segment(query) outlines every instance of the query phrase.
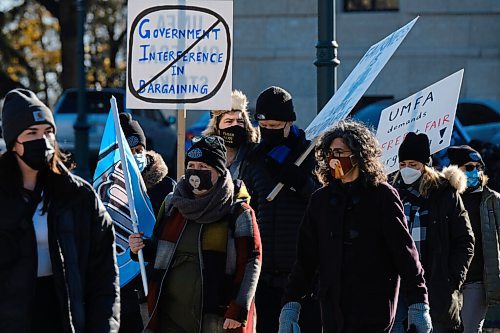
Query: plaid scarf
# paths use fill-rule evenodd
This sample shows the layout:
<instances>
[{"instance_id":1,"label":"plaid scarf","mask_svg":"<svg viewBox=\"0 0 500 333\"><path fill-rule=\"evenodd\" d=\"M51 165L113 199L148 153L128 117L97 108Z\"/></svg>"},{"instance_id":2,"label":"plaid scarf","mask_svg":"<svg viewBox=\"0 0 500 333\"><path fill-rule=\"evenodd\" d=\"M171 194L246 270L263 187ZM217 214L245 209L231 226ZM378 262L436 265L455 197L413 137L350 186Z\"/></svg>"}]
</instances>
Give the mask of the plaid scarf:
<instances>
[{"instance_id":1,"label":"plaid scarf","mask_svg":"<svg viewBox=\"0 0 500 333\"><path fill-rule=\"evenodd\" d=\"M420 181L409 185L410 186L400 183L398 188L404 208L404 212L407 220L410 233L414 241L421 260L424 256L424 245L427 238L427 230L429 223L429 212L426 198L422 197L418 189Z\"/></svg>"}]
</instances>

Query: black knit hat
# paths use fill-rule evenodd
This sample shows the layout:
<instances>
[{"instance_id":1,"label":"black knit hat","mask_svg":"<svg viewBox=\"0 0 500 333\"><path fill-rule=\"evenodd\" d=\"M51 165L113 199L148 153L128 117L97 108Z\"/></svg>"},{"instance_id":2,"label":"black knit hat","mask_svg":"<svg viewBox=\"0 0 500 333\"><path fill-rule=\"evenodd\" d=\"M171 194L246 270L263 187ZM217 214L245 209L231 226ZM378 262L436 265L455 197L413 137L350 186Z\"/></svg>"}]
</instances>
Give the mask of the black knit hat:
<instances>
[{"instance_id":1,"label":"black knit hat","mask_svg":"<svg viewBox=\"0 0 500 333\"><path fill-rule=\"evenodd\" d=\"M17 88L8 92L5 98L2 111L2 125L3 135L7 148L10 149L13 145L20 134L32 125L45 124L50 124L56 132L56 127L53 115L51 111L43 102L39 100L35 93L29 90Z\"/></svg>"},{"instance_id":2,"label":"black knit hat","mask_svg":"<svg viewBox=\"0 0 500 333\"><path fill-rule=\"evenodd\" d=\"M469 162L480 162L484 168L485 164L480 154L474 149L467 145L463 145L461 146L453 146L449 147L447 152L449 160L450 160L450 164L454 165L461 166Z\"/></svg>"},{"instance_id":3,"label":"black knit hat","mask_svg":"<svg viewBox=\"0 0 500 333\"><path fill-rule=\"evenodd\" d=\"M126 139L128 143L131 148L138 146L140 144L146 148L146 138L142 128L136 120L133 120L131 114L127 113L119 113L120 124L122 129L124 133Z\"/></svg>"},{"instance_id":4,"label":"black knit hat","mask_svg":"<svg viewBox=\"0 0 500 333\"><path fill-rule=\"evenodd\" d=\"M422 133L418 134L418 135L413 132L409 132L406 136L399 148L398 157L399 155L399 161L412 160L418 161L424 164L429 164L430 160L430 145L429 140L426 134Z\"/></svg>"},{"instance_id":5,"label":"black knit hat","mask_svg":"<svg viewBox=\"0 0 500 333\"><path fill-rule=\"evenodd\" d=\"M296 121L296 116L293 105L292 97L287 91L282 88L274 86L272 86L260 93L256 103L256 107L255 120L267 120L290 121Z\"/></svg>"},{"instance_id":6,"label":"black knit hat","mask_svg":"<svg viewBox=\"0 0 500 333\"><path fill-rule=\"evenodd\" d=\"M192 139L192 145L186 153L185 166L186 168L189 161L194 161L206 163L214 168L222 175L224 175L226 171L226 148L224 144L224 140L218 136L197 136Z\"/></svg>"}]
</instances>

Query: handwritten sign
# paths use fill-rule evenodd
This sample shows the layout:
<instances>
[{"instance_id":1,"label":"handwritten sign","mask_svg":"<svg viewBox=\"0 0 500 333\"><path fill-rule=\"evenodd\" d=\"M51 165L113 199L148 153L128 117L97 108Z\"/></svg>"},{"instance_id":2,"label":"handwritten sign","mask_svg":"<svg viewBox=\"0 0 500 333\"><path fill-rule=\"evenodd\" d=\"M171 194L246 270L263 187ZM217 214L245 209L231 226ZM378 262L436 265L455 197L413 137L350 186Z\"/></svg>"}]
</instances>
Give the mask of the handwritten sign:
<instances>
[{"instance_id":1,"label":"handwritten sign","mask_svg":"<svg viewBox=\"0 0 500 333\"><path fill-rule=\"evenodd\" d=\"M377 138L381 145L383 151L382 160L387 173L391 173L399 169L398 150L400 145L408 132L424 133L429 137L431 154L449 146L453 128L455 116L464 70L463 69L397 103L387 108L382 111L377 131Z\"/></svg>"},{"instance_id":2,"label":"handwritten sign","mask_svg":"<svg viewBox=\"0 0 500 333\"><path fill-rule=\"evenodd\" d=\"M371 46L338 90L306 129L306 138L312 141L318 137L321 133L339 121L345 118L366 91L407 35L419 17L413 20L401 28L377 43Z\"/></svg>"},{"instance_id":3,"label":"handwritten sign","mask_svg":"<svg viewBox=\"0 0 500 333\"><path fill-rule=\"evenodd\" d=\"M128 2L128 33L127 78L127 107L132 108L203 109L229 109L231 105L232 67L232 20L233 14L232 1L223 0L181 1L134 0Z\"/></svg>"}]
</instances>

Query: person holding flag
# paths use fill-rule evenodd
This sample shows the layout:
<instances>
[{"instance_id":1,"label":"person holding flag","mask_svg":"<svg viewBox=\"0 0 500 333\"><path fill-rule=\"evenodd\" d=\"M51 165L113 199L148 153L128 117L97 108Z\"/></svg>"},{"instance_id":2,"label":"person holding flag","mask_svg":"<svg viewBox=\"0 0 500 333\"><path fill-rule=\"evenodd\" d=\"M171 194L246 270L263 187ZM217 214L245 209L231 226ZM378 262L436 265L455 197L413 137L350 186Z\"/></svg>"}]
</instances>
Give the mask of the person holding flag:
<instances>
[{"instance_id":1,"label":"person holding flag","mask_svg":"<svg viewBox=\"0 0 500 333\"><path fill-rule=\"evenodd\" d=\"M243 186L237 193L226 164L226 150L223 139L217 136L193 138L193 144L187 152L185 162L186 170L172 194L167 197L159 213L152 237L148 239L137 233L130 236L129 242L133 260L138 258L134 255L142 249L145 260L154 266L149 285L148 306L150 314L147 331L158 333L182 332L187 333L222 333L228 330L242 333L255 332L255 314L254 297L259 277L262 257L259 231L254 212L247 202L248 194Z\"/></svg>"},{"instance_id":2,"label":"person holding flag","mask_svg":"<svg viewBox=\"0 0 500 333\"><path fill-rule=\"evenodd\" d=\"M467 212L464 207L460 194L466 189L466 177L456 166L446 168L440 173L430 166L431 159L429 139L425 133L408 132L398 150L399 170L393 183L400 195L409 229L416 246L425 274L429 295L430 313L435 333L461 332L460 307L460 295L459 291L465 280L468 268L474 252L474 237ZM403 278L401 296L399 300L395 323L392 332L397 333L406 331L403 323L408 313L408 300L407 283Z\"/></svg>"},{"instance_id":3,"label":"person holding flag","mask_svg":"<svg viewBox=\"0 0 500 333\"><path fill-rule=\"evenodd\" d=\"M465 174L467 178L467 188L462 196L465 208L467 210L475 238L474 255L461 290L463 295L463 306L461 310L461 317L464 328L464 333L480 333L489 307L500 302L500 230L499 226L500 220L500 194L487 186L488 178L485 172L485 163L479 152L466 145L449 147L447 152L451 165L458 166Z\"/></svg>"},{"instance_id":4,"label":"person holding flag","mask_svg":"<svg viewBox=\"0 0 500 333\"><path fill-rule=\"evenodd\" d=\"M318 291L321 307L321 324L325 333L374 333L389 332L394 321L399 287L399 275L407 284L409 308L408 312L409 322L416 327L416 333L428 333L432 331L424 274L415 245L406 226L402 205L394 188L389 185L380 160L381 151L373 133L359 122L342 120L322 134L316 146L316 156L318 163L316 173L323 186L311 196L299 230L296 260L286 286L282 309L279 320L279 333L298 333L301 303L308 292L317 271L319 275Z\"/></svg>"},{"instance_id":5,"label":"person holding flag","mask_svg":"<svg viewBox=\"0 0 500 333\"><path fill-rule=\"evenodd\" d=\"M51 110L39 100L33 92L25 89L16 89L9 92L6 96L2 111L3 118L2 129L8 150L0 158L0 198L2 214L0 221L0 241L2 248L0 259L0 332L48 332L55 333L70 332L117 333L119 326L120 300L114 229L111 219L98 196L87 182L71 173L63 164L65 158L60 151L56 139L56 127Z\"/></svg>"}]
</instances>

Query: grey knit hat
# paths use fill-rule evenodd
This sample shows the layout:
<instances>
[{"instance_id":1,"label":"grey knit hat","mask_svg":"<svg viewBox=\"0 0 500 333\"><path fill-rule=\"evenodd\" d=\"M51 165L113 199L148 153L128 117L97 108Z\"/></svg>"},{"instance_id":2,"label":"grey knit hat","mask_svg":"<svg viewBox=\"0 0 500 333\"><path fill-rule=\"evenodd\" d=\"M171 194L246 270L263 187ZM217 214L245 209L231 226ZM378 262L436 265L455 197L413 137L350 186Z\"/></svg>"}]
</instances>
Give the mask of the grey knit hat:
<instances>
[{"instance_id":1,"label":"grey knit hat","mask_svg":"<svg viewBox=\"0 0 500 333\"><path fill-rule=\"evenodd\" d=\"M56 126L52 112L43 102L39 100L35 93L29 90L17 88L8 92L5 98L2 110L2 127L4 140L8 149L11 149L17 138L21 133L32 125L45 124L50 124L56 132Z\"/></svg>"}]
</instances>

